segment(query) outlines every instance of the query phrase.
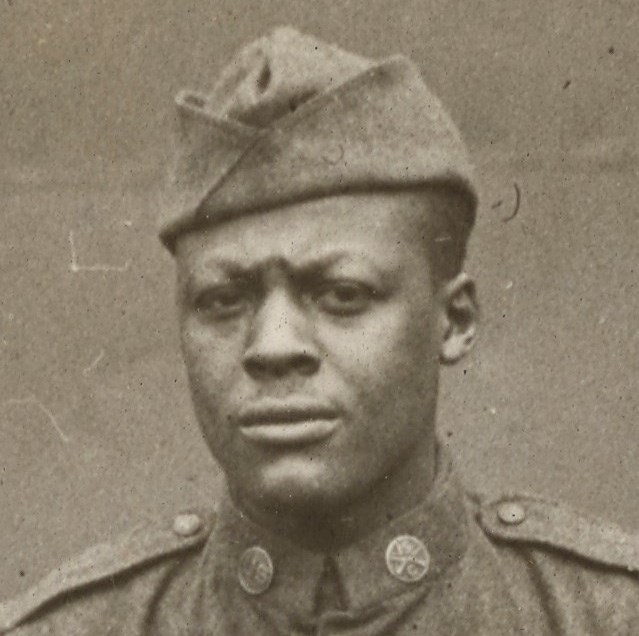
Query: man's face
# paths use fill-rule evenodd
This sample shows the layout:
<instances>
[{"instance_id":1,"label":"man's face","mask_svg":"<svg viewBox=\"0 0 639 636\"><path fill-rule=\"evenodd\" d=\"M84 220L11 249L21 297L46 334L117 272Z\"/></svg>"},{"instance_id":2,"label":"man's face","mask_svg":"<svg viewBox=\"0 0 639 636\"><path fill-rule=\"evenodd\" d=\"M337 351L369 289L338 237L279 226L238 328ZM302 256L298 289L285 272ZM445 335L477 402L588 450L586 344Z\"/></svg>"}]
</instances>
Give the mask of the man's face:
<instances>
[{"instance_id":1,"label":"man's face","mask_svg":"<svg viewBox=\"0 0 639 636\"><path fill-rule=\"evenodd\" d=\"M434 288L419 217L426 202L416 206L414 196L395 193L340 196L309 201L261 214L250 214L180 238L177 250L182 345L196 414L210 448L225 472L232 492L243 501L264 508L307 508L333 510L361 499L380 482L416 471L433 470L423 463L432 445L444 303Z\"/></svg>"}]
</instances>

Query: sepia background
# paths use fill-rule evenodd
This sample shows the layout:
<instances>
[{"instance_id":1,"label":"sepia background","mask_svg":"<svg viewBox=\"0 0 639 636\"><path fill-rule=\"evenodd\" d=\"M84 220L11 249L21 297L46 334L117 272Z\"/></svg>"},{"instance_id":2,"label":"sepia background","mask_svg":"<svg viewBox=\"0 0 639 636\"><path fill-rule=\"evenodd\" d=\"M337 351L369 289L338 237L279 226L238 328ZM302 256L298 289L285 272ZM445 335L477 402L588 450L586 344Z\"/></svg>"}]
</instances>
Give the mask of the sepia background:
<instances>
[{"instance_id":1,"label":"sepia background","mask_svg":"<svg viewBox=\"0 0 639 636\"><path fill-rule=\"evenodd\" d=\"M0 0L0 597L10 596L89 543L108 538L147 515L171 516L193 503L214 499L220 481L192 420L173 318L173 265L154 237L160 192L171 158L172 96L182 87L209 89L221 67L238 47L274 26L288 23L366 55L408 54L419 64L428 83L447 105L469 145L482 179L482 205L467 268L478 277L483 316L481 339L470 360L444 372L439 428L470 486L492 492L522 489L564 499L582 509L639 530L638 330L639 164L639 5L633 0L495 0L473 4L462 0L345 1L271 0ZM515 218L516 189L522 198Z\"/></svg>"}]
</instances>

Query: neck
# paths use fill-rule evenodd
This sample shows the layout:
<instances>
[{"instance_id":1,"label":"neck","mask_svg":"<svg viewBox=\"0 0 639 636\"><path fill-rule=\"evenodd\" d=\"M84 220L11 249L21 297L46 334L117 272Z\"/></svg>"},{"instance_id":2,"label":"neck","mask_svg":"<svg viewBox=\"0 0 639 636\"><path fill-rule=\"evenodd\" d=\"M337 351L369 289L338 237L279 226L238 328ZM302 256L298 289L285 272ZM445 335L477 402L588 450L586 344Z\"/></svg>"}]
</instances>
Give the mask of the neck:
<instances>
[{"instance_id":1,"label":"neck","mask_svg":"<svg viewBox=\"0 0 639 636\"><path fill-rule=\"evenodd\" d=\"M389 469L389 473L355 499L337 504L318 504L313 502L284 509L277 507L266 508L258 505L245 498L234 496L236 503L255 523L276 534L285 536L294 543L304 548L315 552L328 553L355 542L417 506L425 499L431 488L435 476L436 448L431 443L427 450L421 449Z\"/></svg>"}]
</instances>

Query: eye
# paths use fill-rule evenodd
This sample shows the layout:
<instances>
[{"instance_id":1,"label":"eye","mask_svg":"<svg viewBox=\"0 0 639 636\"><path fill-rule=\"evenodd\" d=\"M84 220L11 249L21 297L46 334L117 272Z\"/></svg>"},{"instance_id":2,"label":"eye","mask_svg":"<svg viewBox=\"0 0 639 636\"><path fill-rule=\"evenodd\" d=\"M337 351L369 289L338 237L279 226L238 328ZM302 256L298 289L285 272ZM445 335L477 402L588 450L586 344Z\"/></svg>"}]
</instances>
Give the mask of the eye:
<instances>
[{"instance_id":1,"label":"eye","mask_svg":"<svg viewBox=\"0 0 639 636\"><path fill-rule=\"evenodd\" d=\"M216 286L208 289L196 296L194 304L195 310L206 318L220 320L228 319L239 316L249 306L250 300L250 294L248 289L244 285L233 283Z\"/></svg>"},{"instance_id":2,"label":"eye","mask_svg":"<svg viewBox=\"0 0 639 636\"><path fill-rule=\"evenodd\" d=\"M353 315L362 313L368 309L374 298L376 291L367 285L354 281L330 281L319 285L314 294L314 300L323 310L336 315Z\"/></svg>"}]
</instances>

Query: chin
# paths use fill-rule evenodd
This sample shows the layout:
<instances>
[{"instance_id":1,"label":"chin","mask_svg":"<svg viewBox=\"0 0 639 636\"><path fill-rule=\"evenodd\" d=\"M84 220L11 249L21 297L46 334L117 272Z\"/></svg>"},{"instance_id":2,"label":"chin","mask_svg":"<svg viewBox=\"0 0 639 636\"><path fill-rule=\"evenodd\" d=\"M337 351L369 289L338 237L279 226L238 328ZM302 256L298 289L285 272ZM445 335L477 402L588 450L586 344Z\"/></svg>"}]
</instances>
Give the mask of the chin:
<instances>
[{"instance_id":1,"label":"chin","mask_svg":"<svg viewBox=\"0 0 639 636\"><path fill-rule=\"evenodd\" d=\"M271 511L286 512L294 514L310 512L326 514L339 509L348 498L342 484L336 482L335 473L319 461L303 460L287 460L259 467L251 476L243 490L243 499L250 499L267 512Z\"/></svg>"}]
</instances>

